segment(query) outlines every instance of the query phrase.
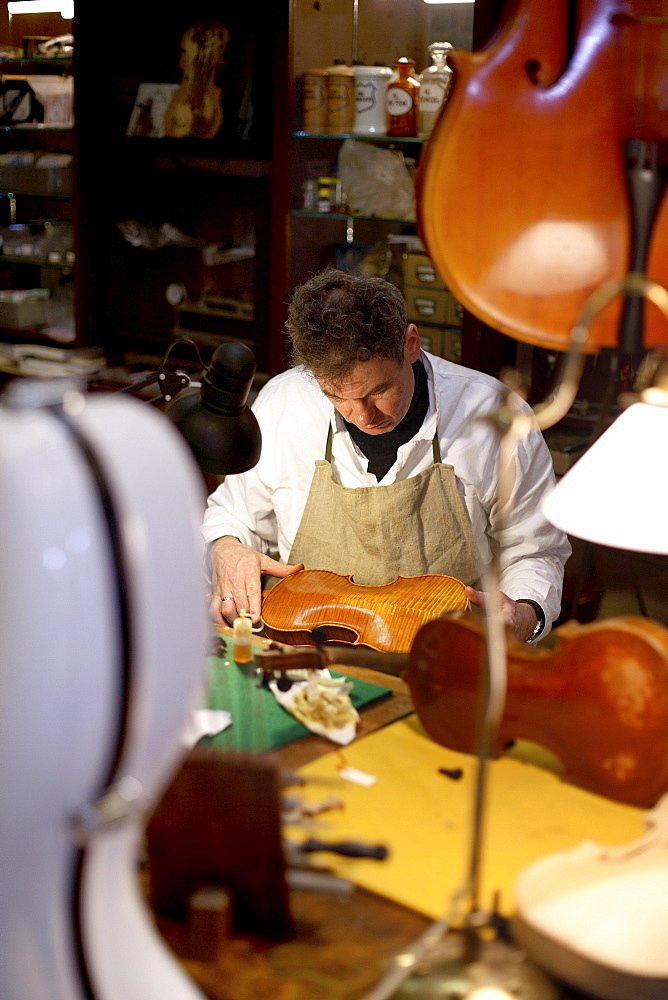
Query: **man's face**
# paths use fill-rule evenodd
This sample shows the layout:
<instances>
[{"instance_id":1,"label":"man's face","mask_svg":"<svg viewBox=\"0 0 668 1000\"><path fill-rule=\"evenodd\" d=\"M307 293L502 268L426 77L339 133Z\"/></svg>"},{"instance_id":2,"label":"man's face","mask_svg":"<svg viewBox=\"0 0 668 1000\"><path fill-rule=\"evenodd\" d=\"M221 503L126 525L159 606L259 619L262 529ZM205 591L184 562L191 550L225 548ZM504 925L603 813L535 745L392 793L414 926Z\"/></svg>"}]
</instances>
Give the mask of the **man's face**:
<instances>
[{"instance_id":1,"label":"man's face","mask_svg":"<svg viewBox=\"0 0 668 1000\"><path fill-rule=\"evenodd\" d=\"M411 366L420 354L420 342L417 328L411 323L407 328L403 362L399 363L391 359L375 358L356 365L341 381L334 383L318 378L318 385L345 420L356 425L364 432L370 434L385 434L398 425L409 409L414 389L414 378Z\"/></svg>"}]
</instances>

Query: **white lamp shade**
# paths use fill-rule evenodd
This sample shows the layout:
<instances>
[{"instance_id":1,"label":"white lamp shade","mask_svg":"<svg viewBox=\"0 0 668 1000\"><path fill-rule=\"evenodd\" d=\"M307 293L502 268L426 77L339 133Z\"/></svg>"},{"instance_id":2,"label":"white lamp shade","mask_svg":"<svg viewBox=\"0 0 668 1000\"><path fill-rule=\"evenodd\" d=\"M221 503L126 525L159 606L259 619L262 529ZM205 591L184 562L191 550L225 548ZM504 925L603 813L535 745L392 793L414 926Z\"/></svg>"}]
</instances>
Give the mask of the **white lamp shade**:
<instances>
[{"instance_id":1,"label":"white lamp shade","mask_svg":"<svg viewBox=\"0 0 668 1000\"><path fill-rule=\"evenodd\" d=\"M668 554L668 407L636 403L623 412L563 477L544 502L543 509L548 520L568 534L606 546L642 552Z\"/></svg>"}]
</instances>

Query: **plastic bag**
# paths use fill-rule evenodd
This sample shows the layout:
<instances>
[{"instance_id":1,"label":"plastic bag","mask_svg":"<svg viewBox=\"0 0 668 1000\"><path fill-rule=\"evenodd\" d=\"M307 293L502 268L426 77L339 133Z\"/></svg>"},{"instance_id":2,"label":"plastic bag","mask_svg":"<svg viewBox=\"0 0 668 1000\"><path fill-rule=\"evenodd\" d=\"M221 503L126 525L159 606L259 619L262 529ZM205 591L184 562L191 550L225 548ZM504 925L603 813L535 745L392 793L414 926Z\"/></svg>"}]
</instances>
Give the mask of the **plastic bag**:
<instances>
[{"instance_id":1,"label":"plastic bag","mask_svg":"<svg viewBox=\"0 0 668 1000\"><path fill-rule=\"evenodd\" d=\"M338 172L351 214L415 221L416 216L414 183L401 152L378 147L362 141L346 139L340 148L338 158Z\"/></svg>"}]
</instances>

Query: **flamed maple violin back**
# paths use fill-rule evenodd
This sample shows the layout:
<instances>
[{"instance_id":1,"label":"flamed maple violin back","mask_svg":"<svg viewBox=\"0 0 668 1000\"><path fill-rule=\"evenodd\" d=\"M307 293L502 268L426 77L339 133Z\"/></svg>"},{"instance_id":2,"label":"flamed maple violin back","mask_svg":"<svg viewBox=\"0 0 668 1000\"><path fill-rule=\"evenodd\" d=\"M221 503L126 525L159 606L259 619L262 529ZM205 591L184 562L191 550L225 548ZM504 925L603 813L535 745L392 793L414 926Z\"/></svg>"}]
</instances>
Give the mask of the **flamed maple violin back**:
<instances>
[{"instance_id":1,"label":"flamed maple violin back","mask_svg":"<svg viewBox=\"0 0 668 1000\"><path fill-rule=\"evenodd\" d=\"M445 612L466 609L468 602L464 584L455 578L439 574L408 577L400 576L390 583L378 586L354 584L351 577L325 570L302 570L284 578L270 590L264 600L262 614L265 632L269 637L290 645L308 644L312 629L323 627L329 640L363 645L386 652L408 652L415 635L423 624Z\"/></svg>"}]
</instances>

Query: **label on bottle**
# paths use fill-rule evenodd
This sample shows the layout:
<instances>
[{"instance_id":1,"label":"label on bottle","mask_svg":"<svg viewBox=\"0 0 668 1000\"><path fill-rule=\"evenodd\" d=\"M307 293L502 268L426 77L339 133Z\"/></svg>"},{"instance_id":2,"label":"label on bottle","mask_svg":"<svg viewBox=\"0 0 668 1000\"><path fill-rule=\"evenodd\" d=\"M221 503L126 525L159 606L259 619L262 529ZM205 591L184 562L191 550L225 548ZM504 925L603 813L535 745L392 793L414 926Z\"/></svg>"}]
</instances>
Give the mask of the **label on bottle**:
<instances>
[{"instance_id":1,"label":"label on bottle","mask_svg":"<svg viewBox=\"0 0 668 1000\"><path fill-rule=\"evenodd\" d=\"M352 77L330 75L328 79L327 101L328 111L331 114L338 114L348 111L354 106L355 88L354 81Z\"/></svg>"},{"instance_id":2,"label":"label on bottle","mask_svg":"<svg viewBox=\"0 0 668 1000\"><path fill-rule=\"evenodd\" d=\"M364 113L373 110L377 104L377 89L376 85L373 81L359 80L356 84L356 108L359 113Z\"/></svg>"},{"instance_id":3,"label":"label on bottle","mask_svg":"<svg viewBox=\"0 0 668 1000\"><path fill-rule=\"evenodd\" d=\"M419 94L419 110L437 112L444 100L446 92L444 84L439 81L426 81L422 83Z\"/></svg>"},{"instance_id":4,"label":"label on bottle","mask_svg":"<svg viewBox=\"0 0 668 1000\"><path fill-rule=\"evenodd\" d=\"M428 137L434 126L446 97L448 88L441 82L435 80L421 83L418 110L418 135L422 138Z\"/></svg>"},{"instance_id":5,"label":"label on bottle","mask_svg":"<svg viewBox=\"0 0 668 1000\"><path fill-rule=\"evenodd\" d=\"M392 116L398 116L410 113L414 105L413 97L409 92L399 87L392 86L388 88L386 98L386 109L388 114Z\"/></svg>"}]
</instances>

